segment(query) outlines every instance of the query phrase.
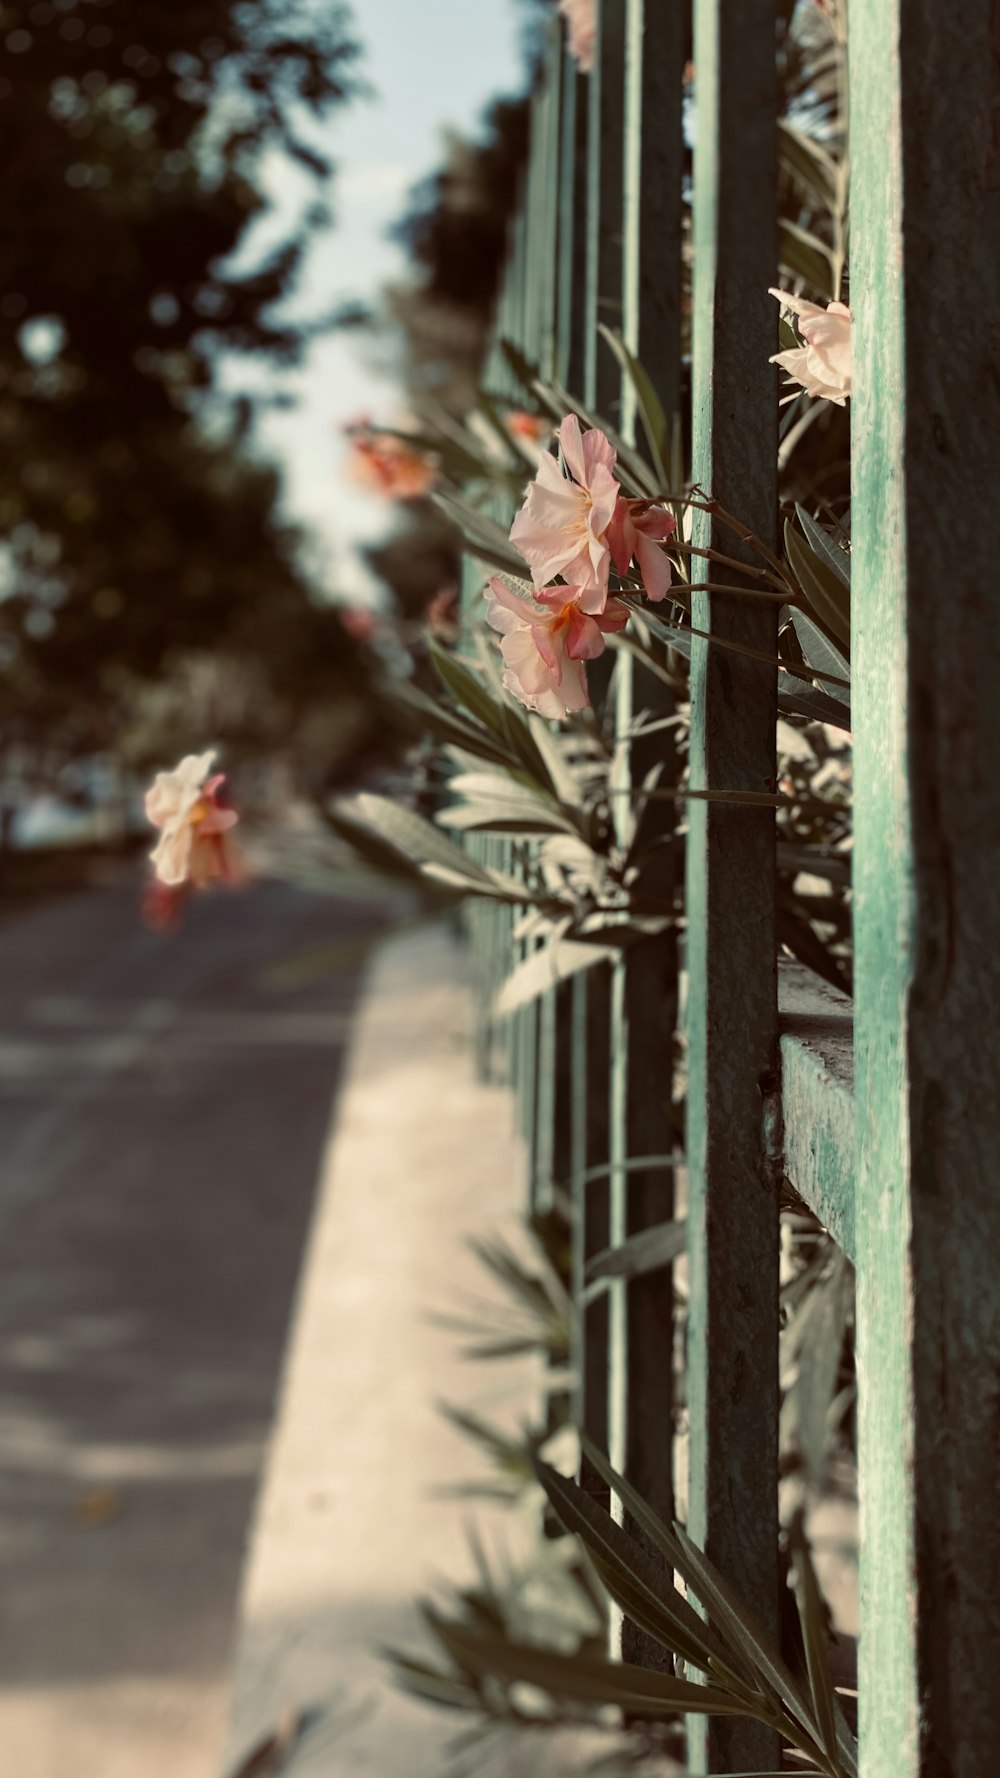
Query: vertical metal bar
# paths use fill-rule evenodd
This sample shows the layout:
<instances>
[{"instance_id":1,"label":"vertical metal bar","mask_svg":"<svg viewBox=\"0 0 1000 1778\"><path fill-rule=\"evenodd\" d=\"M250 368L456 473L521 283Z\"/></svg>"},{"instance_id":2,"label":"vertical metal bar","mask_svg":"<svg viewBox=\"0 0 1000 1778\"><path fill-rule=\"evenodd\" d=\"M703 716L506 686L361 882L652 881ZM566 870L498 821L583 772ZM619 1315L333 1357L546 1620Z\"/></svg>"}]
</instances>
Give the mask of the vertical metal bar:
<instances>
[{"instance_id":1,"label":"vertical metal bar","mask_svg":"<svg viewBox=\"0 0 1000 1778\"><path fill-rule=\"evenodd\" d=\"M617 360L603 341L596 351L598 318L621 326L625 29L625 0L598 0L594 63L588 98L588 191L584 359L584 396L587 407L617 424L620 412L621 378ZM586 1125L585 1164L592 1177L577 1190L577 1239L581 1257L580 1276L587 1260L610 1244L611 1102L621 1102L620 1083L611 1078L622 1062L612 1051L612 970L603 963L581 977L574 996L574 1015L585 1031L585 1044L577 1037L583 1064L574 1074L574 1091L582 1103ZM609 1431L610 1296L606 1292L581 1312L580 1429L607 1451ZM581 1465L581 1485L607 1505L611 1504L607 1487L585 1458ZM589 675L594 702L610 683L611 653Z\"/></svg>"},{"instance_id":2,"label":"vertical metal bar","mask_svg":"<svg viewBox=\"0 0 1000 1778\"><path fill-rule=\"evenodd\" d=\"M545 182L546 90L543 82L532 95L527 167L525 176L523 214L523 254L520 271L520 288L516 330L511 335L514 344L531 360L537 362L542 328L542 274L553 250L545 232ZM519 1124L528 1146L529 1166L529 1207L534 1208L536 1187L532 1157L534 1144L533 1117L534 1105L533 1078L536 1065L536 1007L530 1003L507 1017L506 1030L515 1092L520 1112ZM512 968L525 959L528 946L518 938L511 943L509 963ZM501 508L496 513L501 523L508 525L511 513ZM524 867L524 846L518 848L519 857L515 875ZM512 933L521 910L511 910L510 928ZM514 390L514 400L520 403L526 398L519 388Z\"/></svg>"},{"instance_id":3,"label":"vertical metal bar","mask_svg":"<svg viewBox=\"0 0 1000 1778\"><path fill-rule=\"evenodd\" d=\"M524 343L529 355L538 361L542 376L550 379L554 370L559 253L560 106L564 60L560 22L553 19L546 53L544 87L536 98L531 148L535 177L532 195L532 276L535 305L534 327ZM551 992L528 1003L516 1016L519 1029L519 1090L523 1107L522 1128L526 1146L531 1212L544 1215L552 1209L554 1084L555 997ZM531 941L520 950L523 957L536 947Z\"/></svg>"},{"instance_id":4,"label":"vertical metal bar","mask_svg":"<svg viewBox=\"0 0 1000 1778\"><path fill-rule=\"evenodd\" d=\"M777 1184L763 1155L762 1114L776 1099L776 951L774 901L774 818L768 809L691 800L688 847L688 1155L690 1174L690 1295L688 1377L691 1434L689 1523L693 1536L766 1622L776 1625L778 1600L777 1542L778 1296ZM775 276L776 144L775 0L695 0L696 134L694 186L694 474L697 481L770 545L776 525L776 388L768 357L774 349L775 314L767 291ZM691 778L694 789L766 792L775 772L775 671L764 663L695 640L691 666ZM693 1725L688 1759L695 1772L776 1769L776 1739L755 1725L732 1719ZM692 601L694 626L773 655L777 649L775 607L734 594L698 593ZM696 541L739 554L731 533L709 518L698 529ZM721 565L712 563L711 579L726 581Z\"/></svg>"},{"instance_id":5,"label":"vertical metal bar","mask_svg":"<svg viewBox=\"0 0 1000 1778\"><path fill-rule=\"evenodd\" d=\"M564 58L558 21L553 21L546 56L546 81L544 125L540 146L542 166L542 231L543 251L539 268L539 292L540 312L538 356L542 376L550 380L555 373L556 350L558 270L560 257L559 228L561 120Z\"/></svg>"},{"instance_id":6,"label":"vertical metal bar","mask_svg":"<svg viewBox=\"0 0 1000 1778\"><path fill-rule=\"evenodd\" d=\"M624 195L623 333L658 393L669 418L679 412L681 376L681 281L683 152L682 111L686 32L685 7L654 0L628 0L626 47L626 96L630 123L626 133L623 173Z\"/></svg>"},{"instance_id":7,"label":"vertical metal bar","mask_svg":"<svg viewBox=\"0 0 1000 1778\"><path fill-rule=\"evenodd\" d=\"M585 350L586 306L583 296L587 257L586 209L587 193L588 77L579 73L574 59L563 50L563 64L559 198L559 258L557 288L556 374L569 392L577 395L583 390Z\"/></svg>"},{"instance_id":8,"label":"vertical metal bar","mask_svg":"<svg viewBox=\"0 0 1000 1778\"><path fill-rule=\"evenodd\" d=\"M578 1328L576 1425L600 1450L608 1449L608 1392L609 1298L606 1292L584 1308L582 1304L587 1263L610 1245L609 1136L610 1090L611 968L603 963L572 979L572 1173L574 1216L574 1295L578 1308ZM580 1486L607 1507L611 1503L607 1486L585 1458L580 1470Z\"/></svg>"},{"instance_id":9,"label":"vertical metal bar","mask_svg":"<svg viewBox=\"0 0 1000 1778\"><path fill-rule=\"evenodd\" d=\"M626 23L623 273L623 331L627 343L646 368L669 416L678 412L680 393L681 229L683 8L629 0ZM673 1517L673 1281L670 1269L617 1286L611 1313L611 1436L613 1460L667 1523ZM629 948L616 965L614 986L612 1152L615 1163L670 1153L674 1140L671 1118L672 1059L677 1010L677 937L673 930ZM669 1164L642 1170L613 1166L610 1217L613 1244L670 1217L673 1210L673 1175ZM671 691L623 652L616 660L616 725L622 737L641 710L662 717L674 707ZM663 802L648 805L642 840L656 847L642 867L641 894L672 904L674 892L674 853L662 843L675 821L673 806ZM673 743L661 732L626 745L621 788L632 789L659 767L661 789L677 780ZM626 1619L621 1628L622 1658L660 1668L670 1665L664 1649ZM623 391L622 432L635 441L637 413L630 384Z\"/></svg>"},{"instance_id":10,"label":"vertical metal bar","mask_svg":"<svg viewBox=\"0 0 1000 1778\"><path fill-rule=\"evenodd\" d=\"M556 374L572 394L582 391L585 355L587 234L586 221L587 192L588 76L582 75L564 47L560 139L556 360ZM551 1016L553 1119L552 1153L554 1182L571 1191L573 1218L572 1241L575 1298L578 1302L585 1267L583 1181L586 1165L585 1097L581 1085L586 1079L586 1002L583 982L578 979L557 989L551 997ZM587 1402L582 1330L578 1320L574 1358L579 1382L575 1411L578 1425L587 1420L588 1428L602 1445L607 1441L604 1421L595 1424L597 1403Z\"/></svg>"},{"instance_id":11,"label":"vertical metal bar","mask_svg":"<svg viewBox=\"0 0 1000 1778\"><path fill-rule=\"evenodd\" d=\"M853 485L853 669L857 783L855 877L859 1435L862 1481L861 1771L869 1778L967 1778L995 1769L1000 1734L1000 1521L996 1512L1000 1343L1000 776L1000 582L997 577L1000 411L1000 32L994 0L885 0L851 8L852 289L854 314Z\"/></svg>"},{"instance_id":12,"label":"vertical metal bar","mask_svg":"<svg viewBox=\"0 0 1000 1778\"><path fill-rule=\"evenodd\" d=\"M618 427L621 415L621 376L616 358L598 332L599 322L621 331L623 283L624 109L626 0L597 0L597 37L589 95L586 319L584 389L587 406Z\"/></svg>"}]
</instances>

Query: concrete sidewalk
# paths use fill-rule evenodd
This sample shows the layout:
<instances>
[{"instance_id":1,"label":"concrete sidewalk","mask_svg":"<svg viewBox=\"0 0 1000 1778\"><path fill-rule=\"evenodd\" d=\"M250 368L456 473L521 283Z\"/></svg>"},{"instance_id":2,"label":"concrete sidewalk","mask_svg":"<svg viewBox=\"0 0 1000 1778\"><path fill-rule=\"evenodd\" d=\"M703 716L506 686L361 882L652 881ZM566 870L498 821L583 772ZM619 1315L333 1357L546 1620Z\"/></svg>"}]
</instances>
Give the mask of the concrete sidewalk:
<instances>
[{"instance_id":1,"label":"concrete sidewalk","mask_svg":"<svg viewBox=\"0 0 1000 1778\"><path fill-rule=\"evenodd\" d=\"M438 1399L471 1402L484 1414L527 1411L532 1380L524 1367L472 1365L458 1355L459 1339L430 1318L465 1295L490 1295L467 1238L511 1226L523 1204L523 1184L507 1091L474 1081L470 1002L461 948L444 925L396 936L379 948L363 993L327 1153L290 1339L281 1400L247 1568L235 1665L227 1775L292 1711L327 1705L328 1725L304 1739L283 1770L293 1778L434 1778L446 1768L446 1746L467 1723L397 1692L377 1651L381 1645L412 1643L417 1627L412 1602L439 1578L467 1578L469 1508L440 1494L477 1470L476 1454L436 1411ZM477 1524L491 1515L476 1504Z\"/></svg>"}]
</instances>

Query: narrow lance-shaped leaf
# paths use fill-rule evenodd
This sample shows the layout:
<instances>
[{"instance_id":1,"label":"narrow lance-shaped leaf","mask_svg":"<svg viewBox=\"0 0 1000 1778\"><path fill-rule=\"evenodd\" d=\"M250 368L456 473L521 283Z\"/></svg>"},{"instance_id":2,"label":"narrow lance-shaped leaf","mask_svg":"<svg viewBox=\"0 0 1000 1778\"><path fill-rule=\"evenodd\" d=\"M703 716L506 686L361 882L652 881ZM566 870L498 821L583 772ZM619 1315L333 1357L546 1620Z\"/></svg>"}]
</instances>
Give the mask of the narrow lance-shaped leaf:
<instances>
[{"instance_id":1,"label":"narrow lance-shaped leaf","mask_svg":"<svg viewBox=\"0 0 1000 1778\"><path fill-rule=\"evenodd\" d=\"M851 555L839 547L835 540L805 509L801 504L796 504L796 513L807 540L816 555L825 561L849 593L851 583Z\"/></svg>"},{"instance_id":2,"label":"narrow lance-shaped leaf","mask_svg":"<svg viewBox=\"0 0 1000 1778\"><path fill-rule=\"evenodd\" d=\"M501 1635L477 1634L447 1623L434 1613L434 1631L459 1664L469 1671L500 1676L511 1682L523 1682L592 1705L613 1704L630 1713L660 1718L682 1713L744 1715L746 1708L720 1688L697 1684L629 1664L608 1661L581 1654L569 1655L527 1644L520 1644Z\"/></svg>"},{"instance_id":3,"label":"narrow lance-shaped leaf","mask_svg":"<svg viewBox=\"0 0 1000 1778\"><path fill-rule=\"evenodd\" d=\"M641 1277L670 1264L685 1251L687 1238L686 1222L682 1219L655 1225L640 1231L617 1246L597 1253L586 1263L585 1284Z\"/></svg>"},{"instance_id":4,"label":"narrow lance-shaped leaf","mask_svg":"<svg viewBox=\"0 0 1000 1778\"><path fill-rule=\"evenodd\" d=\"M581 1442L589 1461L621 1501L627 1512L679 1573L752 1675L763 1681L770 1692L791 1707L814 1740L819 1735L808 1700L773 1643L706 1556L693 1544L679 1525L669 1530L630 1484L611 1465L606 1457L586 1438Z\"/></svg>"},{"instance_id":5,"label":"narrow lance-shaped leaf","mask_svg":"<svg viewBox=\"0 0 1000 1778\"><path fill-rule=\"evenodd\" d=\"M842 1754L846 1752L849 1764L854 1768L856 1751L852 1737L841 1720L839 1734L837 1722L838 1709L827 1658L825 1616L821 1596L801 1523L797 1521L792 1527L790 1537L793 1560L793 1581L801 1622L811 1693L824 1749L835 1766L840 1764Z\"/></svg>"},{"instance_id":6,"label":"narrow lance-shaped leaf","mask_svg":"<svg viewBox=\"0 0 1000 1778\"><path fill-rule=\"evenodd\" d=\"M653 1561L637 1542L573 1482L536 1457L535 1471L554 1509L566 1529L580 1537L591 1556L600 1563L606 1585L615 1597L615 1580L620 1574L627 1584L641 1584L648 1604L658 1608L659 1629L654 1634L662 1644L704 1672L711 1672L713 1656L726 1665L726 1651L713 1632L675 1588L670 1574Z\"/></svg>"},{"instance_id":7,"label":"narrow lance-shaped leaf","mask_svg":"<svg viewBox=\"0 0 1000 1778\"><path fill-rule=\"evenodd\" d=\"M671 441L666 412L654 385L638 358L631 352L621 335L603 323L599 323L598 330L606 340L631 384L635 395L639 416L650 448L653 469L662 487L670 485L669 464Z\"/></svg>"},{"instance_id":8,"label":"narrow lance-shaped leaf","mask_svg":"<svg viewBox=\"0 0 1000 1778\"><path fill-rule=\"evenodd\" d=\"M845 699L850 695L847 690L834 682L834 675L840 676L849 673L849 667L835 646L814 621L812 617L802 609L792 607L791 620L808 666L819 676L821 672L831 687L830 695L839 700L842 695Z\"/></svg>"},{"instance_id":9,"label":"narrow lance-shaped leaf","mask_svg":"<svg viewBox=\"0 0 1000 1778\"><path fill-rule=\"evenodd\" d=\"M850 644L850 594L835 571L796 531L790 521L785 520L784 539L786 554L796 580L816 617L833 639L847 654Z\"/></svg>"}]
</instances>

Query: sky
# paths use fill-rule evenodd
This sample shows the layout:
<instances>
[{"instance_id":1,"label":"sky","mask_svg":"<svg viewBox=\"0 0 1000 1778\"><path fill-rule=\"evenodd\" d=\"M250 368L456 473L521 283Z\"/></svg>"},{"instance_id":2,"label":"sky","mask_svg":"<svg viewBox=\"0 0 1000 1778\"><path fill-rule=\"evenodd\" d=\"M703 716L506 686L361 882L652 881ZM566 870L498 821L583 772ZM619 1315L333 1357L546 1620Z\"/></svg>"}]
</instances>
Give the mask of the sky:
<instances>
[{"instance_id":1,"label":"sky","mask_svg":"<svg viewBox=\"0 0 1000 1778\"><path fill-rule=\"evenodd\" d=\"M387 230L404 209L408 190L440 165L445 129L473 132L483 108L495 95L520 91L525 81L519 34L523 16L514 0L354 0L355 33L363 48L362 74L373 94L334 111L319 140L338 165L332 191L335 227L314 237L296 298L283 312L310 317L352 301L370 302L382 285L405 272L405 255L387 239ZM359 546L386 533L388 516L384 502L355 488L343 479L343 423L363 415L391 425L402 413L399 392L378 368L372 343L347 330L314 342L298 372L282 374L281 383L299 398L293 411L265 415L258 424L258 444L284 470L286 511L316 533L309 559L329 594L355 602L378 600L377 585L361 561ZM274 208L247 245L254 258L316 194L315 183L296 169L275 159L266 171ZM244 365L230 373L232 386L252 387L254 376Z\"/></svg>"}]
</instances>

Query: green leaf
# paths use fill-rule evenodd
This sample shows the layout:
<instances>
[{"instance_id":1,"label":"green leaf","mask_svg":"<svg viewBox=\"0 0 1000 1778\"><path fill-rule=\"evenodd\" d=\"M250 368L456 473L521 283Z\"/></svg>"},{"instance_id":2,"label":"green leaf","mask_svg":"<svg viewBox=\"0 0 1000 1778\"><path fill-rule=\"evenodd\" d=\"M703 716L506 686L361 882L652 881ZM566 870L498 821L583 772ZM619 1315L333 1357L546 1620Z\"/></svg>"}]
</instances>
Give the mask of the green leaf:
<instances>
[{"instance_id":1,"label":"green leaf","mask_svg":"<svg viewBox=\"0 0 1000 1778\"><path fill-rule=\"evenodd\" d=\"M478 1691L471 1684L454 1676L442 1673L430 1665L390 1647L385 1647L381 1651L383 1657L392 1667L395 1680L400 1687L417 1697L448 1708L466 1711L475 1709L479 1701Z\"/></svg>"},{"instance_id":2,"label":"green leaf","mask_svg":"<svg viewBox=\"0 0 1000 1778\"><path fill-rule=\"evenodd\" d=\"M661 612L654 616L646 607L642 611L643 620L654 633L659 635L680 653L690 655L691 638L696 637L716 647L783 668L785 673L809 683L814 676L837 683L844 681L844 690L850 690L842 674L829 674L814 668L797 669L794 664L784 659L691 626L666 617ZM623 602L632 604L626 597Z\"/></svg>"},{"instance_id":3,"label":"green leaf","mask_svg":"<svg viewBox=\"0 0 1000 1778\"><path fill-rule=\"evenodd\" d=\"M462 1668L481 1675L493 1674L510 1682L529 1683L551 1693L595 1706L614 1704L629 1713L657 1717L687 1714L747 1715L745 1707L720 1688L697 1684L629 1664L613 1662L589 1655L563 1653L511 1640L505 1636L475 1633L445 1622L436 1612L428 1615L436 1634Z\"/></svg>"},{"instance_id":4,"label":"green leaf","mask_svg":"<svg viewBox=\"0 0 1000 1778\"><path fill-rule=\"evenodd\" d=\"M687 1237L686 1222L682 1219L659 1224L636 1233L617 1246L597 1253L586 1263L585 1285L606 1284L613 1279L635 1279L668 1266L686 1249Z\"/></svg>"},{"instance_id":5,"label":"green leaf","mask_svg":"<svg viewBox=\"0 0 1000 1778\"><path fill-rule=\"evenodd\" d=\"M563 812L552 797L527 786L521 776L483 772L462 772L450 779L449 788L453 795L478 812L480 816L519 814L533 821L539 831L562 832L578 837L579 828L572 816Z\"/></svg>"},{"instance_id":6,"label":"green leaf","mask_svg":"<svg viewBox=\"0 0 1000 1778\"><path fill-rule=\"evenodd\" d=\"M796 1716L806 1735L796 1743L813 1756L820 1752L814 1744L818 1733L806 1695L774 1645L704 1553L697 1549L679 1525L669 1530L630 1485L588 1439L581 1440L585 1456L618 1497L627 1512L655 1546L659 1548L709 1614L714 1635L723 1635L732 1652L724 1651L725 1661L736 1660Z\"/></svg>"},{"instance_id":7,"label":"green leaf","mask_svg":"<svg viewBox=\"0 0 1000 1778\"><path fill-rule=\"evenodd\" d=\"M340 837L344 839L361 858L375 869L392 877L412 883L420 883L426 888L419 867L372 831L365 822L352 818L342 805L332 808L323 807L322 813L325 823Z\"/></svg>"},{"instance_id":8,"label":"green leaf","mask_svg":"<svg viewBox=\"0 0 1000 1778\"><path fill-rule=\"evenodd\" d=\"M838 293L833 289L834 271L831 250L818 236L786 219L780 219L778 229L778 255L780 265L788 271L794 279L802 279L814 290L829 300L834 300Z\"/></svg>"},{"instance_id":9,"label":"green leaf","mask_svg":"<svg viewBox=\"0 0 1000 1778\"><path fill-rule=\"evenodd\" d=\"M833 693L828 694L816 688L810 689L790 681L789 676L783 673L779 675L778 706L782 713L801 716L811 721L821 722L837 728L846 733L851 733L851 723L849 693L843 694L843 698Z\"/></svg>"},{"instance_id":10,"label":"green leaf","mask_svg":"<svg viewBox=\"0 0 1000 1778\"><path fill-rule=\"evenodd\" d=\"M499 1017L506 1017L538 998L560 983L602 962L612 961L618 953L612 947L579 942L563 938L555 945L550 944L530 954L514 967L504 982L494 1003L495 1014Z\"/></svg>"},{"instance_id":11,"label":"green leaf","mask_svg":"<svg viewBox=\"0 0 1000 1778\"><path fill-rule=\"evenodd\" d=\"M836 684L836 679L850 673L849 666L837 649L808 613L796 607L791 607L790 614L795 633L800 643L808 668L824 676L824 682L831 687L828 695L844 708L849 707L849 689Z\"/></svg>"},{"instance_id":12,"label":"green leaf","mask_svg":"<svg viewBox=\"0 0 1000 1778\"><path fill-rule=\"evenodd\" d=\"M534 1480L531 1448L529 1442L511 1437L500 1428L472 1412L446 1402L438 1402L438 1410L445 1419L479 1446L508 1475L525 1483Z\"/></svg>"},{"instance_id":13,"label":"green leaf","mask_svg":"<svg viewBox=\"0 0 1000 1778\"><path fill-rule=\"evenodd\" d=\"M822 1746L833 1763L839 1765L840 1747L836 1724L836 1702L827 1654L825 1614L809 1550L799 1522L795 1521L790 1532L793 1584L801 1622L810 1688Z\"/></svg>"},{"instance_id":14,"label":"green leaf","mask_svg":"<svg viewBox=\"0 0 1000 1778\"><path fill-rule=\"evenodd\" d=\"M802 505L797 503L795 510L808 542L816 555L826 562L849 594L851 585L851 555L839 547L834 539L805 509Z\"/></svg>"},{"instance_id":15,"label":"green leaf","mask_svg":"<svg viewBox=\"0 0 1000 1778\"><path fill-rule=\"evenodd\" d=\"M818 1747L819 1731L810 1702L798 1681L789 1670L778 1649L731 1587L702 1551L697 1548L682 1527L676 1526L676 1533L683 1557L677 1568L709 1614L712 1621L727 1637L756 1673L783 1703Z\"/></svg>"},{"instance_id":16,"label":"green leaf","mask_svg":"<svg viewBox=\"0 0 1000 1778\"><path fill-rule=\"evenodd\" d=\"M443 686L469 714L506 744L507 736L501 708L476 673L456 655L443 649L435 641L428 644L428 656Z\"/></svg>"},{"instance_id":17,"label":"green leaf","mask_svg":"<svg viewBox=\"0 0 1000 1778\"><path fill-rule=\"evenodd\" d=\"M524 352L507 335L499 339L499 349L507 364L526 392L531 393L540 379L540 368L537 362L528 358ZM557 417L561 417L562 409L557 409Z\"/></svg>"},{"instance_id":18,"label":"green leaf","mask_svg":"<svg viewBox=\"0 0 1000 1778\"><path fill-rule=\"evenodd\" d=\"M378 838L415 863L427 877L463 894L486 896L519 905L536 900L527 885L496 870L478 865L469 854L444 837L440 829L412 811L386 798L370 793L363 793L338 805L347 819L365 824Z\"/></svg>"},{"instance_id":19,"label":"green leaf","mask_svg":"<svg viewBox=\"0 0 1000 1778\"><path fill-rule=\"evenodd\" d=\"M785 168L807 199L811 200L816 208L831 213L838 200L839 174L837 163L817 141L800 130L786 119L779 119L779 157Z\"/></svg>"},{"instance_id":20,"label":"green leaf","mask_svg":"<svg viewBox=\"0 0 1000 1778\"><path fill-rule=\"evenodd\" d=\"M777 863L779 870L792 870L804 872L823 878L839 886L849 887L851 882L851 866L849 857L842 854L824 854L803 846L798 846L779 840L777 846Z\"/></svg>"},{"instance_id":21,"label":"green leaf","mask_svg":"<svg viewBox=\"0 0 1000 1778\"><path fill-rule=\"evenodd\" d=\"M393 689L393 700L419 725L421 732L444 745L456 747L463 752L509 769L517 769L519 763L515 754L489 731L465 718L461 713L434 699L409 682L399 682Z\"/></svg>"},{"instance_id":22,"label":"green leaf","mask_svg":"<svg viewBox=\"0 0 1000 1778\"><path fill-rule=\"evenodd\" d=\"M785 520L784 539L787 558L796 579L815 615L832 638L848 653L850 642L850 596L840 576L795 530L790 521Z\"/></svg>"},{"instance_id":23,"label":"green leaf","mask_svg":"<svg viewBox=\"0 0 1000 1778\"><path fill-rule=\"evenodd\" d=\"M725 1663L725 1651L713 1633L674 1586L669 1571L653 1560L644 1549L576 1484L536 1457L535 1471L564 1529L580 1537L593 1560L599 1565L605 1585L624 1610L630 1609L622 1596L639 1588L645 1610L657 1627L644 1626L660 1643L701 1671L711 1672L713 1656Z\"/></svg>"},{"instance_id":24,"label":"green leaf","mask_svg":"<svg viewBox=\"0 0 1000 1778\"><path fill-rule=\"evenodd\" d=\"M816 1283L810 1298L812 1312L805 1337L800 1341L797 1355L797 1373L793 1388L797 1411L798 1447L811 1483L819 1487L824 1479L829 1409L836 1393L842 1348L850 1302L850 1276L845 1255L837 1253L829 1276Z\"/></svg>"},{"instance_id":25,"label":"green leaf","mask_svg":"<svg viewBox=\"0 0 1000 1778\"><path fill-rule=\"evenodd\" d=\"M461 534L468 549L480 560L494 566L520 579L524 577L524 562L509 540L508 531L469 501L439 490L431 493L429 497Z\"/></svg>"},{"instance_id":26,"label":"green leaf","mask_svg":"<svg viewBox=\"0 0 1000 1778\"><path fill-rule=\"evenodd\" d=\"M415 812L387 798L365 791L339 806L349 817L353 815L368 825L378 836L404 856L421 865L432 863L457 873L460 877L485 884L489 882L488 874L473 861L470 856L444 837L436 827Z\"/></svg>"},{"instance_id":27,"label":"green leaf","mask_svg":"<svg viewBox=\"0 0 1000 1778\"><path fill-rule=\"evenodd\" d=\"M629 349L621 335L603 323L598 323L598 330L609 345L631 385L635 396L637 409L650 450L653 468L663 489L670 485L669 463L671 452L671 430L665 410L655 387L640 361Z\"/></svg>"}]
</instances>

